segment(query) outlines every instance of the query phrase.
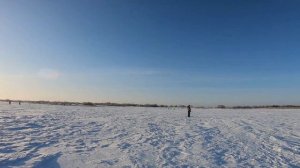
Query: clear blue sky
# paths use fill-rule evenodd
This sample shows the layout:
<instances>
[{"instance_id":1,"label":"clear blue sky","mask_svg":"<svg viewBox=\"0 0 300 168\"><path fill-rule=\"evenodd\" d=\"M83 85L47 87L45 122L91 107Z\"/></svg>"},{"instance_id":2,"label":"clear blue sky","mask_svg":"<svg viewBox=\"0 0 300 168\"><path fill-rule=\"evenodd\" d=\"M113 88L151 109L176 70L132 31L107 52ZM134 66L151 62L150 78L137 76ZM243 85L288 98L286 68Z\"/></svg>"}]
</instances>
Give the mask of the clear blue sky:
<instances>
[{"instance_id":1,"label":"clear blue sky","mask_svg":"<svg viewBox=\"0 0 300 168\"><path fill-rule=\"evenodd\" d=\"M76 101L113 102L151 103L166 104L188 104L209 106L221 104L230 105L277 104L300 104L300 9L300 0L253 0L249 1L239 0L199 0L193 1L165 0L161 1L149 0L97 0L87 1L70 0L61 1L21 0L17 1L1 0L0 8L0 98L43 100L59 100Z\"/></svg>"}]
</instances>

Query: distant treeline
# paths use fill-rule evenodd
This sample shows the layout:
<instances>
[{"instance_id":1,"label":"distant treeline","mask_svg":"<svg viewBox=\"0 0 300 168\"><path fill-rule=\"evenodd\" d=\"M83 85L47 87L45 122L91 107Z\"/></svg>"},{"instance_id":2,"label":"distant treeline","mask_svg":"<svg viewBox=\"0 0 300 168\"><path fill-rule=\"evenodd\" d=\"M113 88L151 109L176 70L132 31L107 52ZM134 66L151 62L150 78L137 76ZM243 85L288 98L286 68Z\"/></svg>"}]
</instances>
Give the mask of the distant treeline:
<instances>
[{"instance_id":1,"label":"distant treeline","mask_svg":"<svg viewBox=\"0 0 300 168\"><path fill-rule=\"evenodd\" d=\"M265 108L300 108L300 105L268 105L252 106L231 106L219 105L215 108L226 109L250 109Z\"/></svg>"},{"instance_id":2,"label":"distant treeline","mask_svg":"<svg viewBox=\"0 0 300 168\"><path fill-rule=\"evenodd\" d=\"M71 102L53 101L33 101L15 100L11 100L7 99L5 100L0 100L0 101L9 102L9 101L14 102L30 103L37 104L44 104L55 105L72 106L81 106L79 105L86 106L125 106L142 107L187 107L184 105L167 105L149 104L144 104L126 103L113 103L109 102L103 103L83 102Z\"/></svg>"},{"instance_id":3,"label":"distant treeline","mask_svg":"<svg viewBox=\"0 0 300 168\"><path fill-rule=\"evenodd\" d=\"M135 107L159 107L178 108L184 108L187 106L185 105L167 105L149 104L145 104L125 103L113 103L109 102L103 103L83 102L74 102L54 101L32 101L16 100L12 100L6 99L4 100L0 100L0 101L7 102L15 102L20 103L18 102L24 103L43 104L55 105L72 106L117 106L124 107L128 106ZM270 105L250 106L231 106L219 105L215 107L199 107L193 106L193 108L209 108L228 109L248 109L267 108L277 108L300 109L300 105Z\"/></svg>"}]
</instances>

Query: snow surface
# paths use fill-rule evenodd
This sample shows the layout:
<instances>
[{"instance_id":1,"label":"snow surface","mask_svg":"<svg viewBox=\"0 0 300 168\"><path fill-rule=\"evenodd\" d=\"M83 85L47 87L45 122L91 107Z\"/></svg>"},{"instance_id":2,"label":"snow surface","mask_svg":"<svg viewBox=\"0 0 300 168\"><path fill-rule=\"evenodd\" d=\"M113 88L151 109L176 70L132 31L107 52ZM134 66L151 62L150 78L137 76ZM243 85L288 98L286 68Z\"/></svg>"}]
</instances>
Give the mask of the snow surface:
<instances>
[{"instance_id":1,"label":"snow surface","mask_svg":"<svg viewBox=\"0 0 300 168\"><path fill-rule=\"evenodd\" d=\"M69 168L82 167L215 167L300 167L300 110L267 109L243 110L197 109L192 109L192 117L188 119L186 109L179 108L175 109L134 107L97 107L63 106L28 104L19 105L15 103L11 104L0 102L0 167L55 167L65 167Z\"/></svg>"}]
</instances>

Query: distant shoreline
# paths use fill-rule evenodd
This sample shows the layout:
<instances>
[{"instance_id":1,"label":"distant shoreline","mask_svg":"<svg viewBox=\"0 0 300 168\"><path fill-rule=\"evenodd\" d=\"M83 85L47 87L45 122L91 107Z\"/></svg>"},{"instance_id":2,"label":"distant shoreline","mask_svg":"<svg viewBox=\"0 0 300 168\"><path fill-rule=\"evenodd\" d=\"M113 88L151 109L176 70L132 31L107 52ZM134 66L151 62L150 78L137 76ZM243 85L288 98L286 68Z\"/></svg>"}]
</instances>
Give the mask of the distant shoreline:
<instances>
[{"instance_id":1,"label":"distant shoreline","mask_svg":"<svg viewBox=\"0 0 300 168\"><path fill-rule=\"evenodd\" d=\"M88 106L92 107L107 106L130 107L155 107L176 108L184 108L187 106L185 105L169 105L149 104L145 104L125 103L114 103L108 102L104 103L84 102L76 102L56 101L47 101L41 100L41 101L21 100L0 99L0 102L7 102L11 101L12 103L15 102L27 103L36 104L58 105L67 106ZM300 105L264 105L244 106L233 106L217 105L219 106L211 107L206 107L202 106L202 107L197 106L193 106L193 108L214 109L300 109Z\"/></svg>"}]
</instances>

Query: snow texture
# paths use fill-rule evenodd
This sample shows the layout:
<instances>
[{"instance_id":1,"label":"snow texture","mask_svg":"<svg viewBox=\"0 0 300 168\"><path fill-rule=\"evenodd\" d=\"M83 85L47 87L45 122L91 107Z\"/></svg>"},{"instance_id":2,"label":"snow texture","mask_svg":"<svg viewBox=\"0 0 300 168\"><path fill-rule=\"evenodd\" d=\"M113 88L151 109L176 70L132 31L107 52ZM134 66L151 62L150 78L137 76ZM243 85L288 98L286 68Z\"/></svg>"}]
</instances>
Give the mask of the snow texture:
<instances>
[{"instance_id":1,"label":"snow texture","mask_svg":"<svg viewBox=\"0 0 300 168\"><path fill-rule=\"evenodd\" d=\"M187 110L182 108L171 109L165 108L125 107L97 107L65 106L26 104L19 105L15 102L11 105L1 102L0 107L0 167L34 167L53 168L64 167L68 168L85 167L121 167L125 168L134 167L267 167L300 167L300 109L260 109L244 110L214 109L192 109L191 118L187 118Z\"/></svg>"}]
</instances>

